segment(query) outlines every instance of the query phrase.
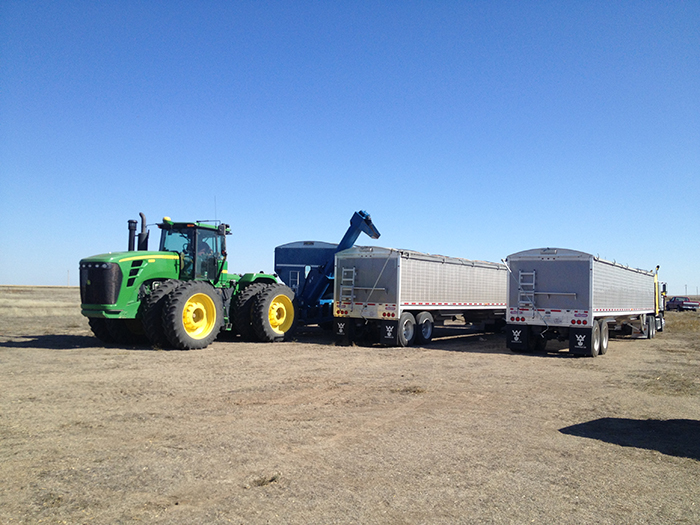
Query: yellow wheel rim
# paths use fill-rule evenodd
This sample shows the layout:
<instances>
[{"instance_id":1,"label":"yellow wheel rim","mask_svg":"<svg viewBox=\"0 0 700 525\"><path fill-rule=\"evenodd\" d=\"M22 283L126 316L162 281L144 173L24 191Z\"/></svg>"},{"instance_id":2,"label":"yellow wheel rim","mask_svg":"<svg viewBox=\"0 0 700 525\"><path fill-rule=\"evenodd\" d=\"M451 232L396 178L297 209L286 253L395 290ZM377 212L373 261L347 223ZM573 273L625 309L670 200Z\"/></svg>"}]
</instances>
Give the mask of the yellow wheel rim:
<instances>
[{"instance_id":1,"label":"yellow wheel rim","mask_svg":"<svg viewBox=\"0 0 700 525\"><path fill-rule=\"evenodd\" d=\"M291 328L294 321L294 310L292 300L284 294L281 294L274 297L272 301L268 312L269 322L272 330L278 334L283 335Z\"/></svg>"},{"instance_id":2,"label":"yellow wheel rim","mask_svg":"<svg viewBox=\"0 0 700 525\"><path fill-rule=\"evenodd\" d=\"M202 339L208 336L211 332L216 324L216 308L214 302L207 294L201 293L197 293L188 299L184 308L182 317L184 329L189 336L194 339Z\"/></svg>"}]
</instances>

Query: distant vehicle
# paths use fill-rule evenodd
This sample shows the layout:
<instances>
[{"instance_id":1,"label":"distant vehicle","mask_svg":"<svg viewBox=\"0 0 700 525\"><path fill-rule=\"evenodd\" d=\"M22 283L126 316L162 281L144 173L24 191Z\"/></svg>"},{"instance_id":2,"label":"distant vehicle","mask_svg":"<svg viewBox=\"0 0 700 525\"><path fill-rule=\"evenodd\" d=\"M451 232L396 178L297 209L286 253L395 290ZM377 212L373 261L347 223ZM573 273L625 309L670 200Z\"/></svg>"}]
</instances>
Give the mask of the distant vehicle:
<instances>
[{"instance_id":1,"label":"distant vehicle","mask_svg":"<svg viewBox=\"0 0 700 525\"><path fill-rule=\"evenodd\" d=\"M700 303L690 300L689 297L679 296L674 296L666 302L666 310L672 310L683 311L688 310L697 311L700 306Z\"/></svg>"}]
</instances>

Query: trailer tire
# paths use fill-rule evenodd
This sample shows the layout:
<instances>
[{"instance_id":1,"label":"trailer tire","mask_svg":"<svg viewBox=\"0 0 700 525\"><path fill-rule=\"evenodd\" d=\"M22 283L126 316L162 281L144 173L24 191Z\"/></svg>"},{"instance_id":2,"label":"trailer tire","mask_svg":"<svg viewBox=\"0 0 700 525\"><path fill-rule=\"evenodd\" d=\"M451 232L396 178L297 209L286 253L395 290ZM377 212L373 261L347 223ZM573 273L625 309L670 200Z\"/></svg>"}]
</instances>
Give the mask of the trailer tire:
<instances>
[{"instance_id":1,"label":"trailer tire","mask_svg":"<svg viewBox=\"0 0 700 525\"><path fill-rule=\"evenodd\" d=\"M107 344L115 343L115 340L109 331L107 325L107 319L101 318L88 318L88 323L95 337L104 343Z\"/></svg>"},{"instance_id":2,"label":"trailer tire","mask_svg":"<svg viewBox=\"0 0 700 525\"><path fill-rule=\"evenodd\" d=\"M601 340L601 328L599 323L594 321L593 326L591 330L590 357L596 357L600 354Z\"/></svg>"},{"instance_id":3,"label":"trailer tire","mask_svg":"<svg viewBox=\"0 0 700 525\"><path fill-rule=\"evenodd\" d=\"M416 341L420 344L427 344L432 340L434 329L434 319L430 312L420 312L416 317Z\"/></svg>"},{"instance_id":4,"label":"trailer tire","mask_svg":"<svg viewBox=\"0 0 700 525\"><path fill-rule=\"evenodd\" d=\"M236 329L240 334L244 341L257 341L258 339L252 326L252 310L256 295L263 291L270 284L262 283L253 283L242 289L233 299L233 323Z\"/></svg>"},{"instance_id":5,"label":"trailer tire","mask_svg":"<svg viewBox=\"0 0 700 525\"><path fill-rule=\"evenodd\" d=\"M223 302L218 292L208 283L201 281L192 281L184 283L168 295L163 311L163 328L168 339L175 348L183 350L198 349L204 348L214 341L218 335L223 324Z\"/></svg>"},{"instance_id":6,"label":"trailer tire","mask_svg":"<svg viewBox=\"0 0 700 525\"><path fill-rule=\"evenodd\" d=\"M145 300L143 304L143 312L142 319L145 335L153 346L159 348L166 348L171 346L163 328L162 313L168 295L178 287L182 282L175 280L167 280L161 282L150 294Z\"/></svg>"},{"instance_id":7,"label":"trailer tire","mask_svg":"<svg viewBox=\"0 0 700 525\"><path fill-rule=\"evenodd\" d=\"M405 347L410 346L413 342L416 336L416 322L414 316L409 312L404 312L399 319L398 330L398 341L400 346Z\"/></svg>"},{"instance_id":8,"label":"trailer tire","mask_svg":"<svg viewBox=\"0 0 700 525\"><path fill-rule=\"evenodd\" d=\"M599 351L600 355L605 355L607 352L609 344L609 328L608 323L601 319L600 324L600 349Z\"/></svg>"},{"instance_id":9,"label":"trailer tire","mask_svg":"<svg viewBox=\"0 0 700 525\"><path fill-rule=\"evenodd\" d=\"M275 342L282 341L294 332L297 320L297 307L293 290L284 284L275 284L268 287L256 295L252 313L252 326L259 340L266 342Z\"/></svg>"},{"instance_id":10,"label":"trailer tire","mask_svg":"<svg viewBox=\"0 0 700 525\"><path fill-rule=\"evenodd\" d=\"M656 323L655 316L653 316L647 315L646 319L647 331L647 338L650 339L654 338L656 334Z\"/></svg>"}]
</instances>

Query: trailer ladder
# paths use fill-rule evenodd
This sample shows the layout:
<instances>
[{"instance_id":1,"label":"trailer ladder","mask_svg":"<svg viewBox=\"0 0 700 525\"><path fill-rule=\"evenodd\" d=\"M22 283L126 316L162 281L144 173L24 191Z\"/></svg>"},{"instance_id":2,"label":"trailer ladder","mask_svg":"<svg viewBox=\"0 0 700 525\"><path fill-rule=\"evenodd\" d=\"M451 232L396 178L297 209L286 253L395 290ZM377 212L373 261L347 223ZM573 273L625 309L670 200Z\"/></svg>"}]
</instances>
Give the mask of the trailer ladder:
<instances>
[{"instance_id":1,"label":"trailer ladder","mask_svg":"<svg viewBox=\"0 0 700 525\"><path fill-rule=\"evenodd\" d=\"M519 287L518 304L519 308L528 307L530 306L535 308L535 293L536 271L526 272L519 269L519 274L518 283Z\"/></svg>"},{"instance_id":2,"label":"trailer ladder","mask_svg":"<svg viewBox=\"0 0 700 525\"><path fill-rule=\"evenodd\" d=\"M354 289L356 273L355 267L350 268L342 268L340 288L340 297L341 303L350 302L350 309L353 310L354 300Z\"/></svg>"}]
</instances>

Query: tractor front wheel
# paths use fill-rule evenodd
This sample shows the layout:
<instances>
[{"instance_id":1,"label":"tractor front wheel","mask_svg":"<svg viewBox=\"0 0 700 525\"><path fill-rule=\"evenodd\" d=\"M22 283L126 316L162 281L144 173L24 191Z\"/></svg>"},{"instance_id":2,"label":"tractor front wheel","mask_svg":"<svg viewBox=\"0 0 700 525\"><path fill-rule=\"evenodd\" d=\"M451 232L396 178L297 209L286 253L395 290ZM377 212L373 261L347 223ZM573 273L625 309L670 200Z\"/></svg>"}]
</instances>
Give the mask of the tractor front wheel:
<instances>
[{"instance_id":1,"label":"tractor front wheel","mask_svg":"<svg viewBox=\"0 0 700 525\"><path fill-rule=\"evenodd\" d=\"M260 341L269 342L281 341L293 332L297 322L294 292L284 284L275 284L260 292L256 297L252 314L252 326Z\"/></svg>"},{"instance_id":2,"label":"tractor front wheel","mask_svg":"<svg viewBox=\"0 0 700 525\"><path fill-rule=\"evenodd\" d=\"M95 337L104 343L109 344L116 342L114 338L108 329L107 322L109 320L102 318L88 318L88 323Z\"/></svg>"},{"instance_id":3,"label":"tractor front wheel","mask_svg":"<svg viewBox=\"0 0 700 525\"><path fill-rule=\"evenodd\" d=\"M169 294L164 305L162 322L165 335L174 347L181 350L198 349L204 348L214 341L220 331L223 324L223 302L220 296L212 286L204 282L191 281L183 284Z\"/></svg>"},{"instance_id":4,"label":"tractor front wheel","mask_svg":"<svg viewBox=\"0 0 700 525\"><path fill-rule=\"evenodd\" d=\"M162 315L167 296L182 283L176 280L167 280L162 282L152 290L150 294L145 300L143 304L143 310L142 321L145 334L153 346L159 348L167 348L170 344L163 327Z\"/></svg>"}]
</instances>

